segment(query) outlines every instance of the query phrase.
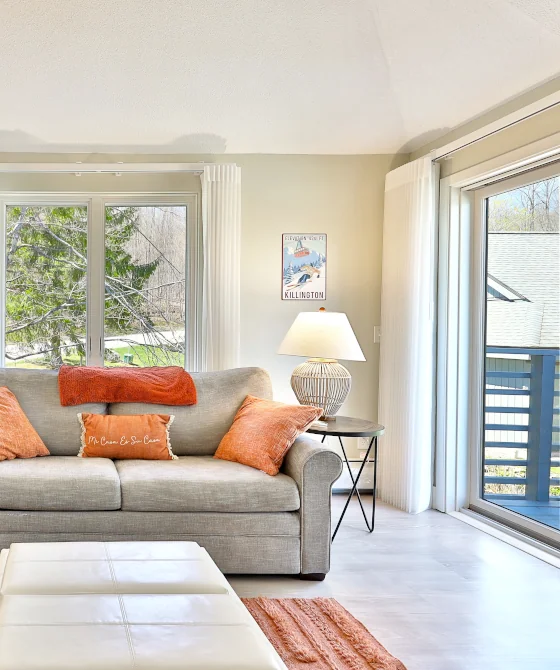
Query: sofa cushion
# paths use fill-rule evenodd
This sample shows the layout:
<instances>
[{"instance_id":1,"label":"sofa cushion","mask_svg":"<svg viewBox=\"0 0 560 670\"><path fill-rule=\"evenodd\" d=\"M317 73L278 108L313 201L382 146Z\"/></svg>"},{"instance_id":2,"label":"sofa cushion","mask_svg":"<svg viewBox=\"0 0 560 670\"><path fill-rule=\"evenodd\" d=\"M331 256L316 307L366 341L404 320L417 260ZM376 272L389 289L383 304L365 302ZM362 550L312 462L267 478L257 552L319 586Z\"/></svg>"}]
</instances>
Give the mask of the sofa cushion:
<instances>
[{"instance_id":1,"label":"sofa cushion","mask_svg":"<svg viewBox=\"0 0 560 670\"><path fill-rule=\"evenodd\" d=\"M272 476L278 474L285 456L297 437L324 413L322 408L305 405L293 405L262 399L248 395L237 413L230 429L221 441L214 458L240 463L260 470Z\"/></svg>"},{"instance_id":2,"label":"sofa cushion","mask_svg":"<svg viewBox=\"0 0 560 670\"><path fill-rule=\"evenodd\" d=\"M197 390L197 404L190 406L173 406L138 403L120 403L110 404L108 410L110 414L126 415L159 413L176 415L170 430L170 435L175 455L213 455L221 440L228 431L240 406L248 394L268 399L272 397L272 390L269 375L265 370L258 368L239 368L230 370L192 374Z\"/></svg>"},{"instance_id":3,"label":"sofa cushion","mask_svg":"<svg viewBox=\"0 0 560 670\"><path fill-rule=\"evenodd\" d=\"M50 455L48 450L26 416L13 393L6 387L0 387L0 461L17 458L29 458Z\"/></svg>"},{"instance_id":4,"label":"sofa cushion","mask_svg":"<svg viewBox=\"0 0 560 670\"><path fill-rule=\"evenodd\" d=\"M101 414L106 413L106 404L90 404L73 407L61 407L58 388L58 372L54 370L48 370L5 368L0 370L0 386L7 386L16 397L22 409L52 455L60 456L67 455L77 456L80 446L81 429L76 416L78 412L85 412Z\"/></svg>"},{"instance_id":5,"label":"sofa cushion","mask_svg":"<svg viewBox=\"0 0 560 670\"><path fill-rule=\"evenodd\" d=\"M177 458L172 451L169 435L169 427L174 419L173 415L150 414L129 416L121 415L104 415L81 413L77 416L82 425L81 448L77 457L86 458L99 457L117 459L172 460Z\"/></svg>"},{"instance_id":6,"label":"sofa cushion","mask_svg":"<svg viewBox=\"0 0 560 670\"><path fill-rule=\"evenodd\" d=\"M186 456L173 461L157 461L123 460L115 462L121 482L122 498L122 509L130 511L208 512L285 512L299 510L299 493L295 481L283 473L272 477L262 472L241 464L204 457L194 457Z\"/></svg>"},{"instance_id":7,"label":"sofa cushion","mask_svg":"<svg viewBox=\"0 0 560 670\"><path fill-rule=\"evenodd\" d=\"M0 462L0 509L6 510L65 511L120 510L121 499L119 478L113 461L101 458L84 459L62 456L47 456L37 459L14 459Z\"/></svg>"}]
</instances>

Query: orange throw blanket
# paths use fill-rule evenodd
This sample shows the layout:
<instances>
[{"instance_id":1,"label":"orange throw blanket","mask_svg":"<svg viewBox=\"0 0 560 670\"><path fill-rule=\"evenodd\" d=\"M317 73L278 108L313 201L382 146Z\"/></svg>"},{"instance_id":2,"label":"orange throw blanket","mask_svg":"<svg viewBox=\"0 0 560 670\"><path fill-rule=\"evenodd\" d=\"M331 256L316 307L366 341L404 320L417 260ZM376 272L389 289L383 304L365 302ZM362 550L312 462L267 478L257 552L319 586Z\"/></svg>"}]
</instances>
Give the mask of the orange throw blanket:
<instances>
[{"instance_id":1,"label":"orange throw blanket","mask_svg":"<svg viewBox=\"0 0 560 670\"><path fill-rule=\"evenodd\" d=\"M192 376L179 366L139 368L116 368L61 366L58 377L61 406L71 406L99 402L103 403L134 402L167 405L192 405L197 403L196 389Z\"/></svg>"}]
</instances>

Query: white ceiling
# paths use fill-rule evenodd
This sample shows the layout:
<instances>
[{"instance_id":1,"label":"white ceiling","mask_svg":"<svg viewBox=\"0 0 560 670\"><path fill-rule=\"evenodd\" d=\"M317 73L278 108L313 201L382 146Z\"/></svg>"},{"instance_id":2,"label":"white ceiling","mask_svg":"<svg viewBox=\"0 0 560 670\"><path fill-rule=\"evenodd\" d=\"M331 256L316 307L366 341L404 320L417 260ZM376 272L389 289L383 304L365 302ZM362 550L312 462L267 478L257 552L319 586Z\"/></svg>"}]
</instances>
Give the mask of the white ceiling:
<instances>
[{"instance_id":1,"label":"white ceiling","mask_svg":"<svg viewBox=\"0 0 560 670\"><path fill-rule=\"evenodd\" d=\"M558 74L560 67L560 0L0 0L0 151L115 151L249 153L380 153L412 150L479 114Z\"/></svg>"}]
</instances>

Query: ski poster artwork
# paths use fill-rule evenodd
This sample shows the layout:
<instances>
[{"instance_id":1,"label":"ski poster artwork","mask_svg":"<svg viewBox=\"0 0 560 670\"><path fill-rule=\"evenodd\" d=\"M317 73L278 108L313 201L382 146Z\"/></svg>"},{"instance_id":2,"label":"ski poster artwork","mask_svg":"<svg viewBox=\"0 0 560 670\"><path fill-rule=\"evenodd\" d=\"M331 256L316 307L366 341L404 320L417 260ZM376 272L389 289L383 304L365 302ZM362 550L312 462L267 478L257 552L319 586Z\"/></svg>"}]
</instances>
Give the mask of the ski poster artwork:
<instances>
[{"instance_id":1,"label":"ski poster artwork","mask_svg":"<svg viewBox=\"0 0 560 670\"><path fill-rule=\"evenodd\" d=\"M283 263L282 292L282 300L326 300L327 244L327 234L282 234Z\"/></svg>"}]
</instances>

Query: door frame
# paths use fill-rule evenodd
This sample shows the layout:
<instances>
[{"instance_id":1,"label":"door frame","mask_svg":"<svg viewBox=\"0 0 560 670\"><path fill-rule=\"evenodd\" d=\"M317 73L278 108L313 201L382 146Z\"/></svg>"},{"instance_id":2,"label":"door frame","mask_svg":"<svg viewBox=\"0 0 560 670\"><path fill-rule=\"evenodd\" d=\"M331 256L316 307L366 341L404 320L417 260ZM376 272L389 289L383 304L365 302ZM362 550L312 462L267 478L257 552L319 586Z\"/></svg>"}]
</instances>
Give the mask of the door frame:
<instances>
[{"instance_id":1,"label":"door frame","mask_svg":"<svg viewBox=\"0 0 560 670\"><path fill-rule=\"evenodd\" d=\"M470 506L472 472L471 468L470 447L474 440L476 453L479 457L482 441L480 414L484 394L481 382L484 368L481 352L484 341L484 310L480 309L480 290L485 284L485 235L481 235L479 199L475 191L494 185L499 191L507 190L502 183L518 175L521 182L526 181L528 171L546 166L560 159L560 132L548 137L444 178L440 182L438 284L437 389L436 453L433 507L443 512L455 513ZM512 521L517 519L518 515L511 511ZM479 216L478 226L474 218L477 211ZM482 501L495 510L495 505Z\"/></svg>"}]
</instances>

